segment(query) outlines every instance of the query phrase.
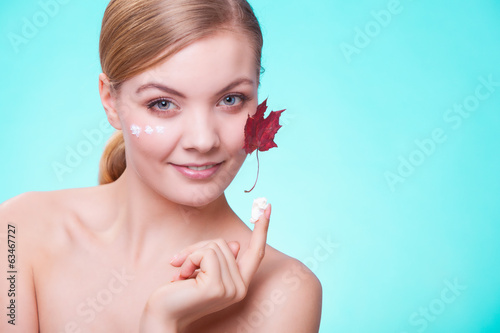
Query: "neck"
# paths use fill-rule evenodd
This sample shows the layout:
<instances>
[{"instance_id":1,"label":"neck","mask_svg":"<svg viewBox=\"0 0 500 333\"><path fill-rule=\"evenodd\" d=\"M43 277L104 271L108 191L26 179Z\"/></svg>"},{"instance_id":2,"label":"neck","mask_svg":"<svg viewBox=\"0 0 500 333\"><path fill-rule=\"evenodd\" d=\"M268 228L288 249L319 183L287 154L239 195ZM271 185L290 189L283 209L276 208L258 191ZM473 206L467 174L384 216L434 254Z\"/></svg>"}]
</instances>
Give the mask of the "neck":
<instances>
[{"instance_id":1,"label":"neck","mask_svg":"<svg viewBox=\"0 0 500 333\"><path fill-rule=\"evenodd\" d=\"M148 187L138 179L128 174L127 169L120 178L109 186L112 191L116 217L111 228L110 236L112 240L121 242L131 261L135 262L158 251L158 246L171 248L175 251L179 251L186 247L199 241L221 237L224 230L228 230L228 223L238 217L229 206L224 193L212 202L200 207L188 206L173 202L163 197Z\"/></svg>"}]
</instances>

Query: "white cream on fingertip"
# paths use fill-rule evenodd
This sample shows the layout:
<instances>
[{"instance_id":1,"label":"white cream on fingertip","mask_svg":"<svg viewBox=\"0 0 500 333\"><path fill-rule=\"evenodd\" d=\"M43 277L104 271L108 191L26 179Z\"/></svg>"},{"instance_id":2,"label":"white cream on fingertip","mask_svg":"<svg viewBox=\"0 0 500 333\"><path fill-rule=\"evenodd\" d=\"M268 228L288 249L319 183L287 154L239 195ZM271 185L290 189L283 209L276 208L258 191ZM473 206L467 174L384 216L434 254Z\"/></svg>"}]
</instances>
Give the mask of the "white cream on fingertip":
<instances>
[{"instance_id":1,"label":"white cream on fingertip","mask_svg":"<svg viewBox=\"0 0 500 333\"><path fill-rule=\"evenodd\" d=\"M258 198L254 199L252 207L252 211L250 221L252 223L256 223L264 212L268 205L267 200L265 197L260 197L262 198Z\"/></svg>"}]
</instances>

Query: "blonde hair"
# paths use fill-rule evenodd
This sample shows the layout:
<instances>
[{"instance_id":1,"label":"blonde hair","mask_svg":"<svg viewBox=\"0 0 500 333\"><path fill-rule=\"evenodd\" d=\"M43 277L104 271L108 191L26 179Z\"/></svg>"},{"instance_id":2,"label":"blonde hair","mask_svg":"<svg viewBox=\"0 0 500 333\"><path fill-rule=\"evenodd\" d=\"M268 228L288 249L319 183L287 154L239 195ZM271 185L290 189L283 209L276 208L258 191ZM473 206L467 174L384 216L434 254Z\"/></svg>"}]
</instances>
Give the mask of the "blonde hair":
<instances>
[{"instance_id":1,"label":"blonde hair","mask_svg":"<svg viewBox=\"0 0 500 333\"><path fill-rule=\"evenodd\" d=\"M99 49L102 71L109 77L112 93L118 93L123 82L157 65L191 43L224 30L244 33L252 43L256 63L257 77L262 73L261 60L263 41L260 25L249 3L245 0L111 0L106 9L102 22ZM99 170L99 184L110 183L118 179L126 168L124 139L122 131L116 131L109 140L101 158Z\"/></svg>"}]
</instances>

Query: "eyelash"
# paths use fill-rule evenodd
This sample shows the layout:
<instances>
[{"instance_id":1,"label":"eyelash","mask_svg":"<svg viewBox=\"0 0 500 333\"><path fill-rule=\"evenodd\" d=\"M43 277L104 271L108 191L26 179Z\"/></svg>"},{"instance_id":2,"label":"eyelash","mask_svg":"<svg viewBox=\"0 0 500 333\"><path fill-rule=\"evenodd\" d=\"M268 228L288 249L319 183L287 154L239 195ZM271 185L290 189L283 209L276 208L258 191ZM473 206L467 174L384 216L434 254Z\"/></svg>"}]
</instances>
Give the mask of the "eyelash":
<instances>
[{"instance_id":1,"label":"eyelash","mask_svg":"<svg viewBox=\"0 0 500 333\"><path fill-rule=\"evenodd\" d=\"M172 108L172 110L160 110L154 107L159 103L164 102L170 103L176 106L178 106L168 98L163 98L158 98L151 101L147 104L147 108L152 112L159 115L163 116L167 116L173 113L174 113ZM241 99L241 102L232 106L221 106L228 109L238 109L244 106L245 103L251 99L251 98L243 94L230 94L223 97L218 104L228 97L236 97Z\"/></svg>"}]
</instances>

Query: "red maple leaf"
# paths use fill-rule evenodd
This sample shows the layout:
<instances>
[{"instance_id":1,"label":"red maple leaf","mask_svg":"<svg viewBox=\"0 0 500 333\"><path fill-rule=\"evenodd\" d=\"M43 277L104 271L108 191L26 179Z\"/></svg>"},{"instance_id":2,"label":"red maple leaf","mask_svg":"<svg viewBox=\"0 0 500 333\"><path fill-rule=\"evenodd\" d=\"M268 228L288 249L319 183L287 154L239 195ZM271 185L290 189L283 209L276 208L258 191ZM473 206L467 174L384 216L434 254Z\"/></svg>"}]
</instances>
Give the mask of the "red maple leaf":
<instances>
[{"instance_id":1,"label":"red maple leaf","mask_svg":"<svg viewBox=\"0 0 500 333\"><path fill-rule=\"evenodd\" d=\"M246 153L250 154L257 149L256 155L258 164L257 177L256 181L252 189L244 192L248 193L253 190L258 180L259 168L258 151L266 151L274 147L278 147L274 140L275 135L281 126L279 123L279 117L284 110L276 111L272 111L267 118L264 118L264 114L267 109L267 99L257 107L256 113L252 116L248 115L247 121L245 125L245 141L244 148Z\"/></svg>"}]
</instances>

